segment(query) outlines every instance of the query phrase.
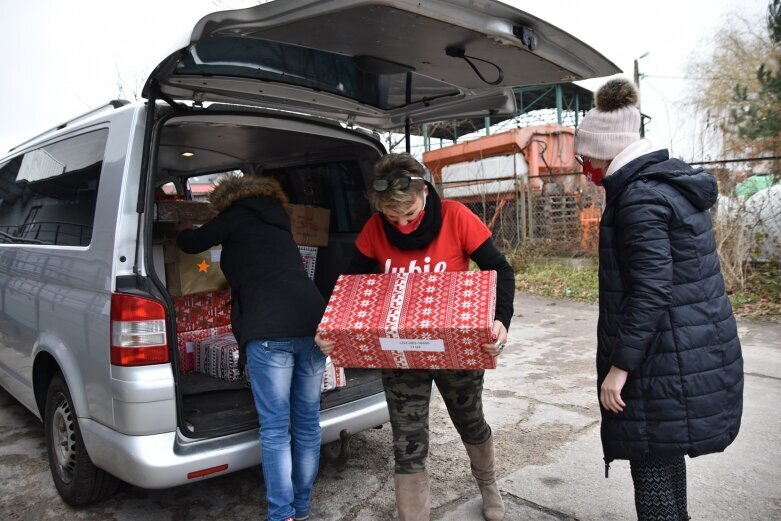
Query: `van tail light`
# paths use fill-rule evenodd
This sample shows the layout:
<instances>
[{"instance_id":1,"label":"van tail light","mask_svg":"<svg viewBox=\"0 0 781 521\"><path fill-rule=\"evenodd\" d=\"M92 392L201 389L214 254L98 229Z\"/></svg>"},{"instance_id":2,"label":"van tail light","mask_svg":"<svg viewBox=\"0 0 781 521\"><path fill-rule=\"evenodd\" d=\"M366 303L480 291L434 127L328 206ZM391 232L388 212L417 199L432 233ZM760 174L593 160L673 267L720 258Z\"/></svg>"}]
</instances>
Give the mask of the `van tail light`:
<instances>
[{"instance_id":1,"label":"van tail light","mask_svg":"<svg viewBox=\"0 0 781 521\"><path fill-rule=\"evenodd\" d=\"M166 316L164 307L160 302L147 298L126 294L113 293L111 297L111 364L122 366L137 366L168 363L169 359L165 320Z\"/></svg>"}]
</instances>

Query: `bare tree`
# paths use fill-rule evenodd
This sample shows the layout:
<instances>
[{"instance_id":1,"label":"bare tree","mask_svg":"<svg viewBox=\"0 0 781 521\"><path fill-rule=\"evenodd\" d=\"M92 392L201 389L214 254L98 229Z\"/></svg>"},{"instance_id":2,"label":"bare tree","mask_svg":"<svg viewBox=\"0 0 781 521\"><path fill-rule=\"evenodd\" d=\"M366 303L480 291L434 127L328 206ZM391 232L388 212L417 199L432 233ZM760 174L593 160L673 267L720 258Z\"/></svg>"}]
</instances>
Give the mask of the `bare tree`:
<instances>
[{"instance_id":1,"label":"bare tree","mask_svg":"<svg viewBox=\"0 0 781 521\"><path fill-rule=\"evenodd\" d=\"M768 26L763 18L755 20L736 14L728 18L727 24L713 35L710 42L705 42L702 48L711 48L712 52L695 55L688 64L687 76L693 79L688 100L698 117L698 132L705 156L733 158L768 155L779 155L781 148L780 136L749 137L740 133L733 115L746 109L738 90L751 93L760 91L761 87L757 72L762 67L777 63L778 48L771 37ZM781 107L781 100L776 101Z\"/></svg>"}]
</instances>

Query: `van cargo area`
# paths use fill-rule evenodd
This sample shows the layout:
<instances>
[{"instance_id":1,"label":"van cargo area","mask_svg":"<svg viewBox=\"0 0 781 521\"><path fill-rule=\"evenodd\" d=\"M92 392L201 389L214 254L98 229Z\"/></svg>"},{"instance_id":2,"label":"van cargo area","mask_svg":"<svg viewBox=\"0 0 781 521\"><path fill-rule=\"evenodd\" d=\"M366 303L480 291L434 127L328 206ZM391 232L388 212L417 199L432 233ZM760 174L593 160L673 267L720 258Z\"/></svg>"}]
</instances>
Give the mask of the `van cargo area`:
<instances>
[{"instance_id":1,"label":"van cargo area","mask_svg":"<svg viewBox=\"0 0 781 521\"><path fill-rule=\"evenodd\" d=\"M365 195L365 181L382 148L370 135L344 129L331 123L306 120L276 112L247 109L238 114L216 105L199 111L171 112L161 118L151 193L152 205L148 215L148 247L152 253L147 271L159 281L159 289L171 311L169 347L177 382L180 431L190 438L207 438L257 428L258 422L250 387L237 365L238 349L230 328L230 291L219 269L219 247L205 253L199 258L181 253L176 246L176 236L181 226L202 224L212 216L207 196L223 175L259 175L277 178L290 200L291 223L307 271L327 301L339 274L345 271L355 249L353 241L371 211ZM324 389L321 400L322 412L383 391L378 370L346 369L336 388Z\"/></svg>"}]
</instances>

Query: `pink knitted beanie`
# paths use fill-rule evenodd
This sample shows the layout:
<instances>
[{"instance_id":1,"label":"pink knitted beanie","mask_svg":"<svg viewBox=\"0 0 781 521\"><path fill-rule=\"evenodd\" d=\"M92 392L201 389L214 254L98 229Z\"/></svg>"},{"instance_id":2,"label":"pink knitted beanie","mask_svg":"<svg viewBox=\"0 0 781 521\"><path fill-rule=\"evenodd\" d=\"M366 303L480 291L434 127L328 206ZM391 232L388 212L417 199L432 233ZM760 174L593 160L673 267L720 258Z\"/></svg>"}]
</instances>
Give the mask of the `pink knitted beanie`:
<instances>
[{"instance_id":1,"label":"pink knitted beanie","mask_svg":"<svg viewBox=\"0 0 781 521\"><path fill-rule=\"evenodd\" d=\"M596 91L596 107L587 113L575 133L575 151L579 155L595 159L611 160L629 145L640 139L640 124L641 116L637 106L638 92L634 84L623 78L610 80Z\"/></svg>"}]
</instances>

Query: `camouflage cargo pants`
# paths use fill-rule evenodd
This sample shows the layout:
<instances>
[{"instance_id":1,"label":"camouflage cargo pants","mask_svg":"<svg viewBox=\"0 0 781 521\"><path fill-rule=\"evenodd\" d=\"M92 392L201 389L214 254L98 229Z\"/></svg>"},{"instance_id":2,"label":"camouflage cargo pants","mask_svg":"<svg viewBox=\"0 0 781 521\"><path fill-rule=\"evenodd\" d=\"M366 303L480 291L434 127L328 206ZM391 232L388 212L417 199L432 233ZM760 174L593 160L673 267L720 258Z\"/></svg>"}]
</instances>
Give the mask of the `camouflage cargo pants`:
<instances>
[{"instance_id":1,"label":"camouflage cargo pants","mask_svg":"<svg viewBox=\"0 0 781 521\"><path fill-rule=\"evenodd\" d=\"M435 382L446 406L451 419L464 443L477 444L485 442L491 436L491 430L484 417L481 397L483 388L484 371L414 370L383 370L383 383L390 416L394 442L395 472L401 474L410 474L425 471L429 445L429 406L433 381Z\"/></svg>"}]
</instances>

